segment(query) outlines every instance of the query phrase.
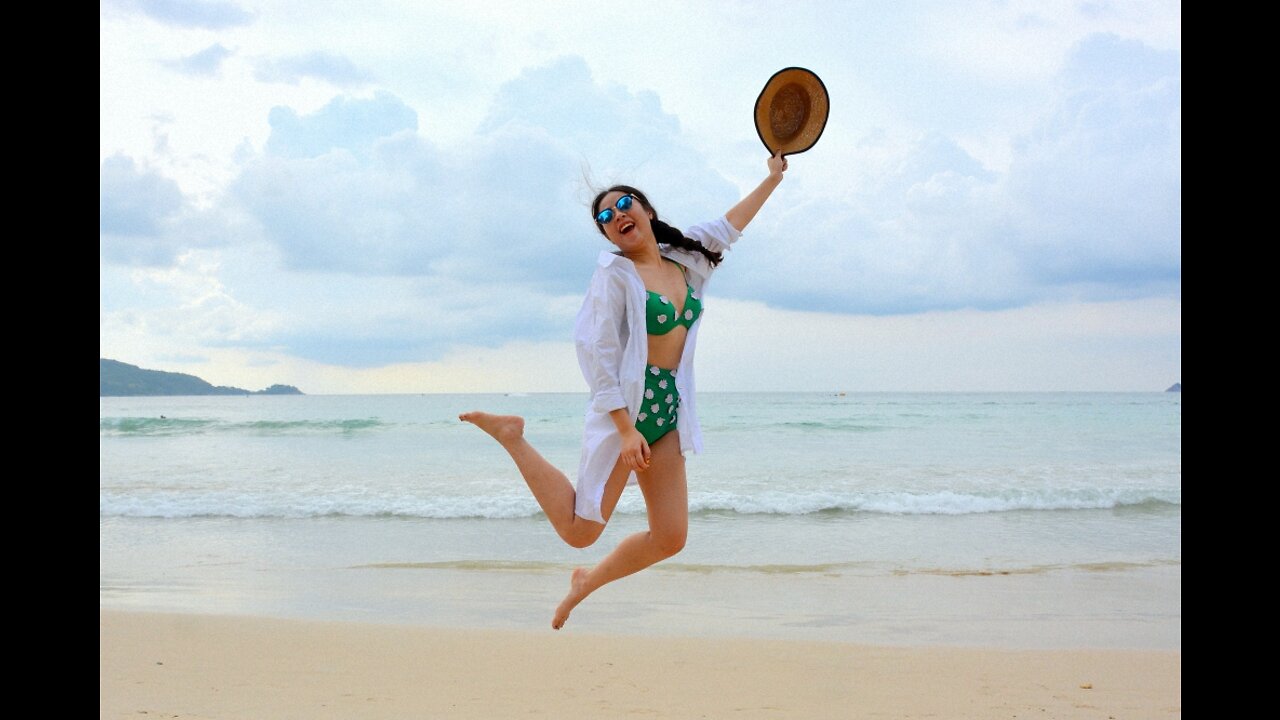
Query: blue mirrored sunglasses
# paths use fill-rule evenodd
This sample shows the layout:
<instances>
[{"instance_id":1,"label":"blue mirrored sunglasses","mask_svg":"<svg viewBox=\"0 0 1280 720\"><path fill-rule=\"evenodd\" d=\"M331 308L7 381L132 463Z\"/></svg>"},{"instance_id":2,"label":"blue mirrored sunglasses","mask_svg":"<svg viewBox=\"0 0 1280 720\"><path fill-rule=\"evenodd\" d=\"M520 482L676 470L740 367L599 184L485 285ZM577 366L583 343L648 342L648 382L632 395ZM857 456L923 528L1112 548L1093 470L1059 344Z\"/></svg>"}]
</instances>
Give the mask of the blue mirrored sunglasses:
<instances>
[{"instance_id":1,"label":"blue mirrored sunglasses","mask_svg":"<svg viewBox=\"0 0 1280 720\"><path fill-rule=\"evenodd\" d=\"M631 209L635 198L631 195L622 195L616 202L613 208L606 208L602 210L595 216L596 222L602 225L607 225L613 220L615 215L614 208L619 211L627 211Z\"/></svg>"}]
</instances>

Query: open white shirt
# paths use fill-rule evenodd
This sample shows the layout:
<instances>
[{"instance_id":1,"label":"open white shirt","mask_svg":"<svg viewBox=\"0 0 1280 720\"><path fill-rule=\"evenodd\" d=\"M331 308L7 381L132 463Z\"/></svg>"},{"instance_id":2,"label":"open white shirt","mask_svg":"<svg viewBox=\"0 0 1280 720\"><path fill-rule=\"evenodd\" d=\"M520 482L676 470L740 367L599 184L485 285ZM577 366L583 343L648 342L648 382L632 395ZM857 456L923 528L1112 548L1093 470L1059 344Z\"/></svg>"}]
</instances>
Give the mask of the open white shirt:
<instances>
[{"instance_id":1,"label":"open white shirt","mask_svg":"<svg viewBox=\"0 0 1280 720\"><path fill-rule=\"evenodd\" d=\"M632 261L613 252L602 251L587 295L577 317L574 336L579 363L592 395L586 412L583 445L578 477L575 513L581 517L602 523L601 503L607 479L617 463L622 441L609 412L626 407L633 424L641 406L648 349L646 315L646 289ZM679 397L677 429L682 452L702 452L702 440L697 416L693 364L698 331L702 320L700 316L688 331L675 379ZM742 234L723 217L684 229L685 236L698 241L713 252L725 252ZM689 268L688 280L696 296L701 298L713 268L702 254L659 244L660 254ZM633 471L626 482L637 482Z\"/></svg>"}]
</instances>

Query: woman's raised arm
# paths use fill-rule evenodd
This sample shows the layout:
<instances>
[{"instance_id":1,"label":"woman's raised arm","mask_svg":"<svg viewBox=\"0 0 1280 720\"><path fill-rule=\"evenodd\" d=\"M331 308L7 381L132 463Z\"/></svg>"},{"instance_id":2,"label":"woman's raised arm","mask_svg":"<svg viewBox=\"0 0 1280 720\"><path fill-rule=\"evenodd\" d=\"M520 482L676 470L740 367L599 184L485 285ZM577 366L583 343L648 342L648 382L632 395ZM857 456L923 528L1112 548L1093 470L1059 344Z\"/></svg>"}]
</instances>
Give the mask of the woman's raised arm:
<instances>
[{"instance_id":1,"label":"woman's raised arm","mask_svg":"<svg viewBox=\"0 0 1280 720\"><path fill-rule=\"evenodd\" d=\"M724 215L731 225L740 232L745 229L783 178L783 173L788 169L788 163L785 157L774 155L767 160L769 175L751 192L741 200Z\"/></svg>"}]
</instances>

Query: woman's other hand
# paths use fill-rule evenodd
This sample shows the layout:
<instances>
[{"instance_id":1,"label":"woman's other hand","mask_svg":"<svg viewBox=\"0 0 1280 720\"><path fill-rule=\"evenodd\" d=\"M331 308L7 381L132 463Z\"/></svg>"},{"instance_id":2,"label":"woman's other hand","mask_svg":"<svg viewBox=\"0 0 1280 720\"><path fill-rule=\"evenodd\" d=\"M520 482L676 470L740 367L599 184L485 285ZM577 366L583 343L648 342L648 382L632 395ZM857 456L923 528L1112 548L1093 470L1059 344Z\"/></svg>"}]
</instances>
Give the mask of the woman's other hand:
<instances>
[{"instance_id":1,"label":"woman's other hand","mask_svg":"<svg viewBox=\"0 0 1280 720\"><path fill-rule=\"evenodd\" d=\"M649 445L640 432L633 427L622 435L622 446L619 457L628 468L637 471L643 471L648 469L651 459L651 451Z\"/></svg>"}]
</instances>

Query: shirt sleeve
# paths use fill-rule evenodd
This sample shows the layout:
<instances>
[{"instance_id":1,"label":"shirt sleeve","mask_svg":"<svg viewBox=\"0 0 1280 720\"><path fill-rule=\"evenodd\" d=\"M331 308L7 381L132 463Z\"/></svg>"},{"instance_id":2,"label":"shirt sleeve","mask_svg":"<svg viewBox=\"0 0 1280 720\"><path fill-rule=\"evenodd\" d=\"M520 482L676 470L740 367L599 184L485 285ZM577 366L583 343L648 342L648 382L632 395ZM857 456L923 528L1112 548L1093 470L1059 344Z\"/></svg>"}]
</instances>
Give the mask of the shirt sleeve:
<instances>
[{"instance_id":1,"label":"shirt sleeve","mask_svg":"<svg viewBox=\"0 0 1280 720\"><path fill-rule=\"evenodd\" d=\"M723 216L715 220L691 226L683 231L686 237L700 242L705 247L714 252L723 252L741 237L742 233L732 226L733 225Z\"/></svg>"},{"instance_id":2,"label":"shirt sleeve","mask_svg":"<svg viewBox=\"0 0 1280 720\"><path fill-rule=\"evenodd\" d=\"M732 226L725 217L691 226L682 231L685 236L699 242L710 251L722 253L741 237L742 233ZM681 261L705 281L712 275L714 269L704 255L698 252L672 248L672 253L678 253Z\"/></svg>"},{"instance_id":3,"label":"shirt sleeve","mask_svg":"<svg viewBox=\"0 0 1280 720\"><path fill-rule=\"evenodd\" d=\"M591 287L577 318L575 333L575 343L580 367L591 392L591 409L604 414L626 406L621 388L620 371L624 351L622 327L626 318L626 288L624 280L616 273L610 273L602 269L593 276Z\"/></svg>"}]
</instances>

